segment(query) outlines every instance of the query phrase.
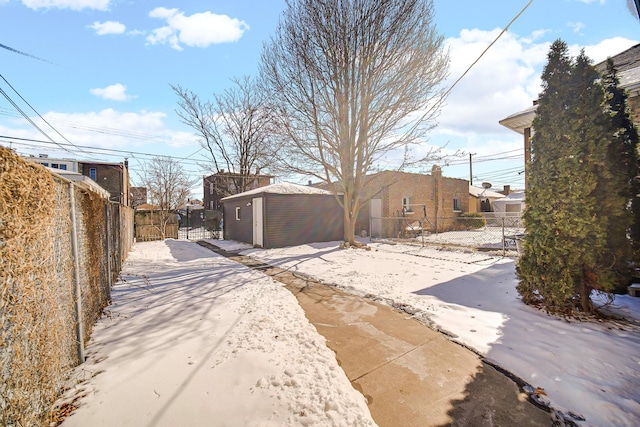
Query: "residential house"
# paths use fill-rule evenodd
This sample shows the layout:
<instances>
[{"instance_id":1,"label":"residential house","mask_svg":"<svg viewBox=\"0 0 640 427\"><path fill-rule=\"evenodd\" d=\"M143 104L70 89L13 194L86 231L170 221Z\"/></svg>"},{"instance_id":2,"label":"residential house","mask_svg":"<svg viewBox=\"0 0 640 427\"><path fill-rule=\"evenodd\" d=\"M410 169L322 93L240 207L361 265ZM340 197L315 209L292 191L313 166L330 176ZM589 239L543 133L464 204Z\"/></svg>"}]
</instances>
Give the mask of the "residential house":
<instances>
[{"instance_id":1,"label":"residential house","mask_svg":"<svg viewBox=\"0 0 640 427\"><path fill-rule=\"evenodd\" d=\"M505 197L505 194L500 193L492 190L489 183L487 187L484 184L482 188L471 185L469 185L469 212L473 213L484 212L492 212L494 202Z\"/></svg>"},{"instance_id":2,"label":"residential house","mask_svg":"<svg viewBox=\"0 0 640 427\"><path fill-rule=\"evenodd\" d=\"M131 206L130 193L130 187L128 167L128 160L121 163L99 162L91 162L79 161L79 172L97 182L102 187L108 191L111 195L109 200L127 206Z\"/></svg>"},{"instance_id":3,"label":"residential house","mask_svg":"<svg viewBox=\"0 0 640 427\"><path fill-rule=\"evenodd\" d=\"M78 167L78 161L74 159L63 159L49 158L49 156L45 154L41 154L37 157L29 157L26 159L34 161L41 164L46 167L63 171L75 172L79 172Z\"/></svg>"},{"instance_id":4,"label":"residential house","mask_svg":"<svg viewBox=\"0 0 640 427\"><path fill-rule=\"evenodd\" d=\"M443 177L441 167L434 165L430 174L424 174L390 171L383 171L368 176L363 197L370 200L362 208L356 224L356 233L369 234L373 237L383 236L388 237L396 235L399 222L410 224L420 222L428 224L429 229L441 231L451 228L460 214L464 212L469 212L469 182L463 179Z\"/></svg>"},{"instance_id":5,"label":"residential house","mask_svg":"<svg viewBox=\"0 0 640 427\"><path fill-rule=\"evenodd\" d=\"M39 163L46 167L72 172L76 172L88 177L97 183L97 184L110 193L109 201L120 203L125 206L131 206L128 164L127 160L121 163L99 162L91 162L74 159L63 158L63 159L50 158L46 155L42 154L38 157L28 157L28 159Z\"/></svg>"},{"instance_id":6,"label":"residential house","mask_svg":"<svg viewBox=\"0 0 640 427\"><path fill-rule=\"evenodd\" d=\"M273 176L269 175L260 174L259 170L256 170L256 174L249 177L222 170L221 171L203 178L203 199L204 209L215 211L222 211L221 199L225 197L239 193L238 188L243 188L247 191L266 186L271 184Z\"/></svg>"},{"instance_id":7,"label":"residential house","mask_svg":"<svg viewBox=\"0 0 640 427\"><path fill-rule=\"evenodd\" d=\"M298 245L315 242L342 240L344 234L343 211L336 196L328 191L312 187L288 183L268 185L220 199L224 210L223 234L225 239L249 243L256 247L273 248Z\"/></svg>"},{"instance_id":8,"label":"residential house","mask_svg":"<svg viewBox=\"0 0 640 427\"><path fill-rule=\"evenodd\" d=\"M628 103L632 117L636 125L640 125L640 43L616 55L611 58L617 71L621 87L627 91L628 99ZM524 140L525 158L525 188L527 174L531 160L531 147L532 125L537 109L537 101L534 101L532 106L509 116L499 121L500 124L510 129L523 135ZM594 66L601 73L606 71L606 60Z\"/></svg>"}]
</instances>

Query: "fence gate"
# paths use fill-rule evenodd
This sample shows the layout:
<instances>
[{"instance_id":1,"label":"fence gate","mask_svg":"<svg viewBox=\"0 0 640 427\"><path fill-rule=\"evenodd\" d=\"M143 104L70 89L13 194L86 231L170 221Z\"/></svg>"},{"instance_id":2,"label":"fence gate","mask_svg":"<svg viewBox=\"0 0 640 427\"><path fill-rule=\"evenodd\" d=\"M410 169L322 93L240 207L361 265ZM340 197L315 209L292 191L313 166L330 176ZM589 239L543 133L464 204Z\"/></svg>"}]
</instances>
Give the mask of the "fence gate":
<instances>
[{"instance_id":1,"label":"fence gate","mask_svg":"<svg viewBox=\"0 0 640 427\"><path fill-rule=\"evenodd\" d=\"M221 235L222 213L214 210L205 210L196 206L192 207L188 206L186 209L178 211L179 217L178 239L185 240L220 239Z\"/></svg>"}]
</instances>

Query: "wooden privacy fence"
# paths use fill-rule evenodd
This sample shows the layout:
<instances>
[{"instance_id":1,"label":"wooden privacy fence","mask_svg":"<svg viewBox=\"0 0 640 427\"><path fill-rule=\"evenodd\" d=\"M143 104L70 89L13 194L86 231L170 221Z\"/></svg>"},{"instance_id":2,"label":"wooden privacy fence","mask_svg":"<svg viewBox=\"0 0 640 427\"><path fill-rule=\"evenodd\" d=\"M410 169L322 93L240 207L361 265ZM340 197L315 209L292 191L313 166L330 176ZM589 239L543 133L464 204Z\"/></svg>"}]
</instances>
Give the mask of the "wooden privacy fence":
<instances>
[{"instance_id":1,"label":"wooden privacy fence","mask_svg":"<svg viewBox=\"0 0 640 427\"><path fill-rule=\"evenodd\" d=\"M135 235L136 241L146 241L163 240L167 238L178 239L178 213L158 210L136 210L134 222L135 224Z\"/></svg>"}]
</instances>

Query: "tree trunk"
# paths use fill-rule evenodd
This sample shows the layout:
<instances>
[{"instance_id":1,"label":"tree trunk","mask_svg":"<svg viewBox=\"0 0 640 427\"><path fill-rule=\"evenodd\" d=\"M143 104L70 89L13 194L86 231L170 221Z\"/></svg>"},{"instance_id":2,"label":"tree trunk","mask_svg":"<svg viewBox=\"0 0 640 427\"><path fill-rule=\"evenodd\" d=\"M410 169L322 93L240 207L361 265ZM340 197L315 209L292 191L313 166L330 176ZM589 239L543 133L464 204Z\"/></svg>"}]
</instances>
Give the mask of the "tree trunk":
<instances>
[{"instance_id":1,"label":"tree trunk","mask_svg":"<svg viewBox=\"0 0 640 427\"><path fill-rule=\"evenodd\" d=\"M590 293L591 289L588 285L584 284L583 283L583 288L581 294L581 304L583 312L588 313L591 311L590 297Z\"/></svg>"},{"instance_id":2,"label":"tree trunk","mask_svg":"<svg viewBox=\"0 0 640 427\"><path fill-rule=\"evenodd\" d=\"M346 208L346 205L343 210L344 216L344 232L343 234L345 242L349 242L353 246L358 246L359 244L355 239L355 224L356 218L351 216L350 212L351 210Z\"/></svg>"}]
</instances>

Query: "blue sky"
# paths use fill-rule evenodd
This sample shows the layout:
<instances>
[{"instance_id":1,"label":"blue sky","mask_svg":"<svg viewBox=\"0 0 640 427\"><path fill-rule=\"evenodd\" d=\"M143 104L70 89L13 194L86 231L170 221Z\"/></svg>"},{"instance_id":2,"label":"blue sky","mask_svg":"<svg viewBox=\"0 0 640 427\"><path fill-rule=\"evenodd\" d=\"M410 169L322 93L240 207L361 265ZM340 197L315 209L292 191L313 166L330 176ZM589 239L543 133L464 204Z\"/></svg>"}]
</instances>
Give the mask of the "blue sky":
<instances>
[{"instance_id":1,"label":"blue sky","mask_svg":"<svg viewBox=\"0 0 640 427\"><path fill-rule=\"evenodd\" d=\"M0 47L0 88L57 143L67 143L57 132L77 146L92 147L62 149L55 145L20 142L17 138L42 140L47 138L25 120L8 100L0 96L0 143L24 154L48 153L51 157L89 158L94 160L119 161L128 156L134 182L147 153L177 156L195 177L204 173L195 162L202 159L199 145L191 130L179 122L175 112L177 99L169 84L180 85L207 99L230 85L230 78L256 74L262 44L273 33L286 1L280 0L157 1L153 0L0 0L0 44L16 51ZM498 189L507 184L520 189L524 184L521 136L497 124L499 120L530 105L540 91L540 75L550 44L559 37L566 41L576 55L581 47L596 63L624 50L640 41L640 21L630 13L626 0L535 0L451 93L439 119L439 124L424 145L474 153L473 184L489 181ZM450 78L445 84L450 86L521 10L529 0L458 0L434 0L437 29L446 39L451 58ZM444 176L469 178L468 156L443 166ZM56 131L35 115L26 100Z\"/></svg>"}]
</instances>

